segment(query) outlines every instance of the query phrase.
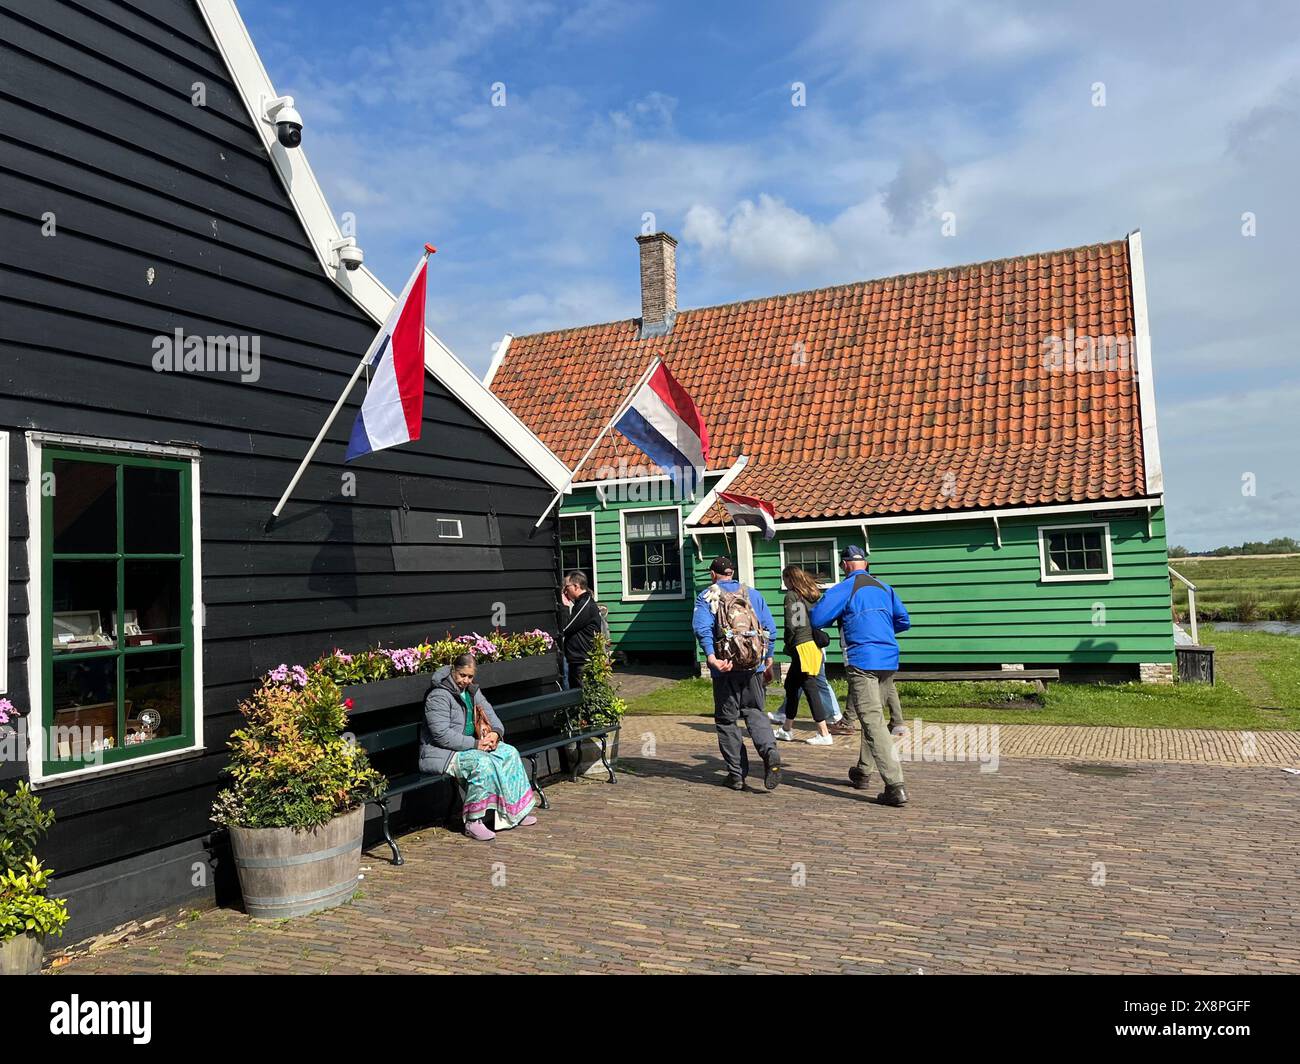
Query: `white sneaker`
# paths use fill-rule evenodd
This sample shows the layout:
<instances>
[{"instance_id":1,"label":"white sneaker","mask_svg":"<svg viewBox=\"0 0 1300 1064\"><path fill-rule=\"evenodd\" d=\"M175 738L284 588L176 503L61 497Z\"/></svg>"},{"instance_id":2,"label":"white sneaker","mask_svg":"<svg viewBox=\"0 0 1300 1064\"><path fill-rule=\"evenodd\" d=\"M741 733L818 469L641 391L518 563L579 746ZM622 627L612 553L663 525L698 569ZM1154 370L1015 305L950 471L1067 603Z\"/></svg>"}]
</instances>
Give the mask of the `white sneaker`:
<instances>
[{"instance_id":1,"label":"white sneaker","mask_svg":"<svg viewBox=\"0 0 1300 1064\"><path fill-rule=\"evenodd\" d=\"M821 746L830 746L835 745L833 737L827 733L826 735L818 734L804 740L808 745Z\"/></svg>"},{"instance_id":2,"label":"white sneaker","mask_svg":"<svg viewBox=\"0 0 1300 1064\"><path fill-rule=\"evenodd\" d=\"M774 736L777 740L784 741L794 741L794 736L792 732L783 728L776 728L774 731Z\"/></svg>"}]
</instances>

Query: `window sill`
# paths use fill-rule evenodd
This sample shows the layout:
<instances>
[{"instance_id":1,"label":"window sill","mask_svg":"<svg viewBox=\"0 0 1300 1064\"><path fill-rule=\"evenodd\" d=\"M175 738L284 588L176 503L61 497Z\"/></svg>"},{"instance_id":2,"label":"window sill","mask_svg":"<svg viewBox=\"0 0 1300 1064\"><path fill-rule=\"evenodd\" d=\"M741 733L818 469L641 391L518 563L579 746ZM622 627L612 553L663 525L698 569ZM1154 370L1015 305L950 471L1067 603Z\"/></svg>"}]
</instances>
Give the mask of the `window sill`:
<instances>
[{"instance_id":1,"label":"window sill","mask_svg":"<svg viewBox=\"0 0 1300 1064\"><path fill-rule=\"evenodd\" d=\"M181 749L164 752L110 765L88 767L38 778L33 774L30 784L34 791L40 791L92 778L101 778L134 772L142 769L195 759L208 751L202 744Z\"/></svg>"}]
</instances>

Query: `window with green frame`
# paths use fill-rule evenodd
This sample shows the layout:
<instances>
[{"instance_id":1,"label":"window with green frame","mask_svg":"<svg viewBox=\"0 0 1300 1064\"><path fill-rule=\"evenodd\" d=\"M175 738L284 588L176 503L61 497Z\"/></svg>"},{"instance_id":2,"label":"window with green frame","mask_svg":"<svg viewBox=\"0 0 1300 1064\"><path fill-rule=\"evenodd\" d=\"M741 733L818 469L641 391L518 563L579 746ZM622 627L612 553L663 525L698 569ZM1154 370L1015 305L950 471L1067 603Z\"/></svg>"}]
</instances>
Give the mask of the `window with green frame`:
<instances>
[{"instance_id":1,"label":"window with green frame","mask_svg":"<svg viewBox=\"0 0 1300 1064\"><path fill-rule=\"evenodd\" d=\"M44 773L50 775L194 746L194 656L191 491L192 465L189 461L43 447L42 452L42 576Z\"/></svg>"},{"instance_id":2,"label":"window with green frame","mask_svg":"<svg viewBox=\"0 0 1300 1064\"><path fill-rule=\"evenodd\" d=\"M559 520L560 546L560 571L561 577L574 570L581 571L586 574L590 583L594 583L594 546L592 538L593 521L589 514L573 516L561 516Z\"/></svg>"}]
</instances>

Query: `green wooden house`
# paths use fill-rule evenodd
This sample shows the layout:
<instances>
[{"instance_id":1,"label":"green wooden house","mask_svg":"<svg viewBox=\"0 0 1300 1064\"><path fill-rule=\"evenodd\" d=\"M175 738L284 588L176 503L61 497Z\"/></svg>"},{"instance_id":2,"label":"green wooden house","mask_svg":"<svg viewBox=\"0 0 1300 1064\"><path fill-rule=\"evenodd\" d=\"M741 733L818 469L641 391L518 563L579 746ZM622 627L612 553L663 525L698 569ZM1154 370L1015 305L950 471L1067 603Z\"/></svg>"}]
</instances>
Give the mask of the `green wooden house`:
<instances>
[{"instance_id":1,"label":"green wooden house","mask_svg":"<svg viewBox=\"0 0 1300 1064\"><path fill-rule=\"evenodd\" d=\"M676 309L675 240L664 233L641 238L642 318L504 340L488 376L490 387L567 464L576 464L654 356L662 358L699 405L711 435L706 495L682 500L634 448L615 434L600 445L561 504L560 565L590 572L618 649L629 654L693 654L690 613L712 558L721 552L736 558L742 580L760 589L780 618L782 567L795 562L828 583L838 579L838 552L851 542L867 549L872 572L895 587L913 615L913 628L901 638L905 667L1060 667L1064 677L1170 681L1175 649L1140 233L1107 243L682 312ZM776 513L776 538L732 526L713 497L721 489L771 501Z\"/></svg>"}]
</instances>

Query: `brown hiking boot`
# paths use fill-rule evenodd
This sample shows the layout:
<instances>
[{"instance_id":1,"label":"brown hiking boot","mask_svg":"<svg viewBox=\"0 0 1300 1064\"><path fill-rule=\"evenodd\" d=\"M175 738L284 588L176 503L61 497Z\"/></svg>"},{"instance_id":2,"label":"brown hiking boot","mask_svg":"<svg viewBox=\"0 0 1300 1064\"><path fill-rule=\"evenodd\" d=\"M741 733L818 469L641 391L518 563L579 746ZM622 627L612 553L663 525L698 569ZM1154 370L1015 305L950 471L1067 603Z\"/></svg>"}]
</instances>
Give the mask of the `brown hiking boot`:
<instances>
[{"instance_id":1,"label":"brown hiking boot","mask_svg":"<svg viewBox=\"0 0 1300 1064\"><path fill-rule=\"evenodd\" d=\"M855 733L855 729L845 720L841 720L828 725L828 731L833 735L851 735Z\"/></svg>"}]
</instances>

